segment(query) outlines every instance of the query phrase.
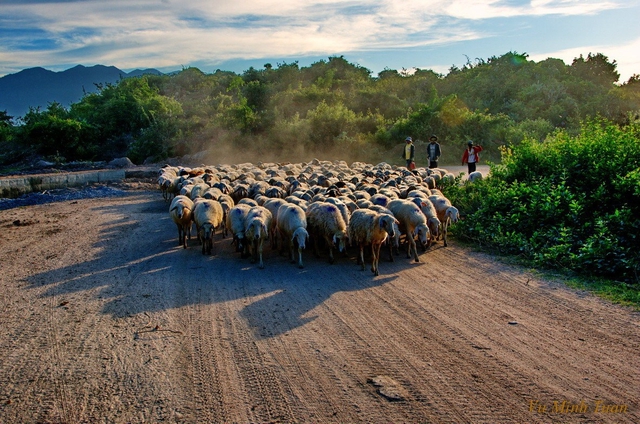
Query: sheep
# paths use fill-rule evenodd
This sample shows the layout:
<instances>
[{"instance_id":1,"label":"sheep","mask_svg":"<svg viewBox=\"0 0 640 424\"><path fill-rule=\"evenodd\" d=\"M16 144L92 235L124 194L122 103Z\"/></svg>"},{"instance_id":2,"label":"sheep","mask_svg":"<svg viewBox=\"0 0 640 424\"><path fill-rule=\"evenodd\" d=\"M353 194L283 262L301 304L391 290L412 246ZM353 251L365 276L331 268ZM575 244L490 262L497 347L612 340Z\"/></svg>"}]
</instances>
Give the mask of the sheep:
<instances>
[{"instance_id":1,"label":"sheep","mask_svg":"<svg viewBox=\"0 0 640 424\"><path fill-rule=\"evenodd\" d=\"M298 267L303 269L302 252L306 246L306 241L310 237L306 229L307 227L306 213L302 208L294 204L286 204L279 207L276 220L277 222L277 231L281 238L281 245L283 249L286 242L289 247L289 256L292 263L295 263L294 250L294 244L298 245Z\"/></svg>"},{"instance_id":2,"label":"sheep","mask_svg":"<svg viewBox=\"0 0 640 424\"><path fill-rule=\"evenodd\" d=\"M389 261L394 262L394 254L398 255L399 253L400 239L401 233L399 228L399 224L396 219L394 222L394 230L393 235L390 235L387 240L387 243L389 247ZM378 205L373 205L367 208L376 212L389 215L395 218L393 214L390 210L385 207Z\"/></svg>"},{"instance_id":3,"label":"sheep","mask_svg":"<svg viewBox=\"0 0 640 424\"><path fill-rule=\"evenodd\" d=\"M344 252L348 237L346 224L338 207L334 204L323 202L311 203L307 210L307 220L309 232L314 242L314 252L319 257L318 248L318 243L320 239L325 240L329 248L329 257L330 263L334 263L333 249L337 248L339 252Z\"/></svg>"},{"instance_id":4,"label":"sheep","mask_svg":"<svg viewBox=\"0 0 640 424\"><path fill-rule=\"evenodd\" d=\"M374 205L378 205L386 207L391 200L392 199L388 196L379 192L375 194L368 200L371 201Z\"/></svg>"},{"instance_id":5,"label":"sheep","mask_svg":"<svg viewBox=\"0 0 640 424\"><path fill-rule=\"evenodd\" d=\"M218 200L218 198L224 193L218 188L212 187L208 187L201 193L201 197L203 197L207 199Z\"/></svg>"},{"instance_id":6,"label":"sheep","mask_svg":"<svg viewBox=\"0 0 640 424\"><path fill-rule=\"evenodd\" d=\"M198 198L197 202L194 202L194 208L193 215L199 238L202 244L202 254L212 254L213 238L216 228L220 227L222 223L223 215L222 207L219 202L210 199Z\"/></svg>"},{"instance_id":7,"label":"sheep","mask_svg":"<svg viewBox=\"0 0 640 424\"><path fill-rule=\"evenodd\" d=\"M338 207L342 216L346 226L348 228L350 220L351 211L350 210L345 203L345 202L340 199L336 197L330 197L325 200L326 203L330 203L333 204Z\"/></svg>"},{"instance_id":8,"label":"sheep","mask_svg":"<svg viewBox=\"0 0 640 424\"><path fill-rule=\"evenodd\" d=\"M301 207L306 213L306 210L308 206L308 202L305 200L295 196L292 195L285 198L285 200L289 203L294 204Z\"/></svg>"},{"instance_id":9,"label":"sheep","mask_svg":"<svg viewBox=\"0 0 640 424\"><path fill-rule=\"evenodd\" d=\"M236 244L236 252L241 252L241 257L245 256L246 247L245 238L245 220L251 207L250 205L244 204L238 204L230 209L225 221L225 227L231 231L232 237L232 244Z\"/></svg>"},{"instance_id":10,"label":"sheep","mask_svg":"<svg viewBox=\"0 0 640 424\"><path fill-rule=\"evenodd\" d=\"M414 237L418 236L419 240L425 251L430 236L426 218L418 206L409 200L403 199L395 199L389 202L388 208L394 215L399 222L400 229L406 236L406 240L408 244L407 254L407 258L411 258L412 251L415 262L419 262L418 254Z\"/></svg>"},{"instance_id":11,"label":"sheep","mask_svg":"<svg viewBox=\"0 0 640 424\"><path fill-rule=\"evenodd\" d=\"M372 256L372 263L371 270L377 277L379 274L378 265L379 261L381 244L389 237L394 237L394 226L398 222L393 216L382 213L378 213L372 210L364 209L358 209L351 215L351 223L349 227L349 238L353 244L359 245L360 250L358 258L358 262L364 271L365 266L364 261L364 247L371 244Z\"/></svg>"},{"instance_id":12,"label":"sheep","mask_svg":"<svg viewBox=\"0 0 640 424\"><path fill-rule=\"evenodd\" d=\"M193 200L198 197L203 197L205 191L209 189L210 187L209 185L203 182L195 184L191 190L190 194L190 198Z\"/></svg>"},{"instance_id":13,"label":"sheep","mask_svg":"<svg viewBox=\"0 0 640 424\"><path fill-rule=\"evenodd\" d=\"M436 210L432 202L428 198L416 197L407 198L415 203L421 210L427 219L427 225L430 231L430 242L435 242L439 238L440 234L440 230L441 222L439 218Z\"/></svg>"},{"instance_id":14,"label":"sheep","mask_svg":"<svg viewBox=\"0 0 640 424\"><path fill-rule=\"evenodd\" d=\"M164 200L169 201L174 197L179 194L180 189L179 185L182 181L182 177L176 177L174 178L167 178L163 179L160 186L162 191Z\"/></svg>"},{"instance_id":15,"label":"sheep","mask_svg":"<svg viewBox=\"0 0 640 424\"><path fill-rule=\"evenodd\" d=\"M271 212L273 219L271 220L271 224L269 228L269 236L271 239L271 249L277 249L276 225L276 221L279 208L283 205L287 203L285 199L279 198L268 198L262 206L266 208Z\"/></svg>"},{"instance_id":16,"label":"sheep","mask_svg":"<svg viewBox=\"0 0 640 424\"><path fill-rule=\"evenodd\" d=\"M186 250L187 246L187 237L191 239L191 232L192 214L194 207L193 203L187 196L179 195L174 197L170 205L170 216L178 229L178 244L183 246Z\"/></svg>"},{"instance_id":17,"label":"sheep","mask_svg":"<svg viewBox=\"0 0 640 424\"><path fill-rule=\"evenodd\" d=\"M483 174L479 171L474 171L468 175L467 180L472 183L483 179Z\"/></svg>"},{"instance_id":18,"label":"sheep","mask_svg":"<svg viewBox=\"0 0 640 424\"><path fill-rule=\"evenodd\" d=\"M221 194L217 197L217 201L221 204L223 212L222 238L226 238L228 234L228 229L226 223L226 218L229 212L235 205L235 204L231 196L225 194ZM209 191L205 195L205 197Z\"/></svg>"},{"instance_id":19,"label":"sheep","mask_svg":"<svg viewBox=\"0 0 640 424\"><path fill-rule=\"evenodd\" d=\"M271 212L266 208L262 206L254 206L249 211L245 219L245 236L247 240L250 254L252 259L252 263L255 263L259 258L259 268L264 269L263 254L263 249L264 241L268 239L269 235L269 229L273 218Z\"/></svg>"},{"instance_id":20,"label":"sheep","mask_svg":"<svg viewBox=\"0 0 640 424\"><path fill-rule=\"evenodd\" d=\"M443 239L443 243L445 247L448 246L447 239L448 228L452 224L458 222L459 218L459 212L446 197L438 195L432 195L429 199L435 208L439 219L441 223L440 228L440 235Z\"/></svg>"},{"instance_id":21,"label":"sheep","mask_svg":"<svg viewBox=\"0 0 640 424\"><path fill-rule=\"evenodd\" d=\"M253 207L254 206L258 206L258 202L256 200L249 198L241 198L235 203L238 204L246 204Z\"/></svg>"},{"instance_id":22,"label":"sheep","mask_svg":"<svg viewBox=\"0 0 640 424\"><path fill-rule=\"evenodd\" d=\"M366 199L360 199L356 201L356 205L357 205L359 209L366 209L373 205L374 204L370 201Z\"/></svg>"}]
</instances>

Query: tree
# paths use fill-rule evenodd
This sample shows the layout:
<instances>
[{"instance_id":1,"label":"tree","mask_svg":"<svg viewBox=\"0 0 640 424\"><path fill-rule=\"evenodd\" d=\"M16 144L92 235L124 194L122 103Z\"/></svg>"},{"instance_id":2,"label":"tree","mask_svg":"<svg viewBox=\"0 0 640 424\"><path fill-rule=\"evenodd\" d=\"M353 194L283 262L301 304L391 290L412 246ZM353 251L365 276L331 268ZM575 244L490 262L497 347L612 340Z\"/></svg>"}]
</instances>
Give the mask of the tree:
<instances>
[{"instance_id":1,"label":"tree","mask_svg":"<svg viewBox=\"0 0 640 424\"><path fill-rule=\"evenodd\" d=\"M619 80L620 74L616 71L617 65L616 61L610 62L609 61L608 57L600 53L593 55L589 53L586 60L581 55L573 60L571 67L574 74L579 77L590 81L598 85L610 87Z\"/></svg>"},{"instance_id":2,"label":"tree","mask_svg":"<svg viewBox=\"0 0 640 424\"><path fill-rule=\"evenodd\" d=\"M64 107L57 102L49 103L47 110L43 111L31 107L29 111L23 118L24 124L20 127L19 138L23 145L33 149L37 153L47 156L54 156L68 160L92 160L97 158L99 153L99 147L97 143L95 127L90 124L74 118Z\"/></svg>"}]
</instances>

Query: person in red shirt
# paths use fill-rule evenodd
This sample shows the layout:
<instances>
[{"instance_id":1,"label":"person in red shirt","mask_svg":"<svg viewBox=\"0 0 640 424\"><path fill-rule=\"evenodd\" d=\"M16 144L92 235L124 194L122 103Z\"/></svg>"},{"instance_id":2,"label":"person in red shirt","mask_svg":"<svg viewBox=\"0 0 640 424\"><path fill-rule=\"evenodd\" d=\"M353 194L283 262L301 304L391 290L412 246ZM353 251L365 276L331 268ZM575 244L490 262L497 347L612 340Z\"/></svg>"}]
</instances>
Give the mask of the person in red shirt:
<instances>
[{"instance_id":1,"label":"person in red shirt","mask_svg":"<svg viewBox=\"0 0 640 424\"><path fill-rule=\"evenodd\" d=\"M476 165L479 161L480 157L479 156L479 152L483 150L482 146L477 145L475 146L473 145L473 141L469 140L467 143L467 148L464 152L462 158L462 164L463 166L466 162L468 166L468 175L476 171Z\"/></svg>"}]
</instances>

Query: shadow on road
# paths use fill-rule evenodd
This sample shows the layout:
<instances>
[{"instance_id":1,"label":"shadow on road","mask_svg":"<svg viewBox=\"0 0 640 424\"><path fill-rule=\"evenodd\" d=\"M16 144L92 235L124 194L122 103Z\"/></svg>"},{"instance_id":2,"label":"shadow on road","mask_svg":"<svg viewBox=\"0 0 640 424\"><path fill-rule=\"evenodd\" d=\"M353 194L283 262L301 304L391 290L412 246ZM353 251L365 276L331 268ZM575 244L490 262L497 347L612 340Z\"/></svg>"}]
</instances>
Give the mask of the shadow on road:
<instances>
[{"instance_id":1,"label":"shadow on road","mask_svg":"<svg viewBox=\"0 0 640 424\"><path fill-rule=\"evenodd\" d=\"M81 247L79 255L86 254L88 260L32 275L27 281L33 286L49 286L43 296L57 296L61 298L76 295L90 298L94 296L104 302L103 313L120 318L190 306L222 304L226 302L242 301L241 315L255 332L256 337L271 337L291 330L316 319L313 310L336 293L367 289L387 283L397 278L393 275L411 263L401 255L394 263L388 262L385 254L380 264L381 275L375 278L367 266L362 272L355 261L355 249L350 256L337 255L335 265L328 264L328 254L316 259L310 249L304 253L305 269L300 269L277 251L265 247L265 269L260 269L248 259L241 259L230 244L231 240L217 233L213 256L203 256L195 237L190 241L188 250L178 246L176 228L168 215L168 204L161 199L154 199L155 193L143 196L140 202L115 202L111 205L90 208L87 215L99 217L102 223L96 226L88 219L82 231L99 233L98 241L91 246Z\"/></svg>"}]
</instances>

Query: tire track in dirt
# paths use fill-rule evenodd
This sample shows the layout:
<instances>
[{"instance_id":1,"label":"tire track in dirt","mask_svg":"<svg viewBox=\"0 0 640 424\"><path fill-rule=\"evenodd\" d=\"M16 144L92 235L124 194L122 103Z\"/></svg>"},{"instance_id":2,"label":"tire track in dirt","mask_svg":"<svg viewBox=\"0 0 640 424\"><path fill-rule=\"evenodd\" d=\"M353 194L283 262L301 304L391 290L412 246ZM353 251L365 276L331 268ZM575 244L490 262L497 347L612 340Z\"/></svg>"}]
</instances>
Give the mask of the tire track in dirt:
<instances>
[{"instance_id":1,"label":"tire track in dirt","mask_svg":"<svg viewBox=\"0 0 640 424\"><path fill-rule=\"evenodd\" d=\"M301 271L267 247L264 271L234 253L227 239L216 238L216 255L203 257L194 240L186 250L176 246L175 231L159 193L146 193L125 199L105 199L50 206L46 224L61 227L41 239L42 226L21 226L0 240L4 274L0 274L3 305L1 315L10 324L0 336L0 422L61 422L66 420L128 422L546 422L639 422L636 392L640 387L640 338L638 314L566 288L452 243L445 249L439 244L421 254L418 265L400 256L392 263L382 260L379 278L358 269L353 250L350 257L338 256L333 266L305 251L305 268ZM629 404L629 413L608 417L591 413L571 415L529 413L529 400L579 402L582 398ZM31 216L34 207L22 211L0 212L0 222ZM77 208L85 211L86 220L74 220ZM54 213L67 217L64 226L54 221ZM156 326L165 331L138 332Z\"/></svg>"}]
</instances>

